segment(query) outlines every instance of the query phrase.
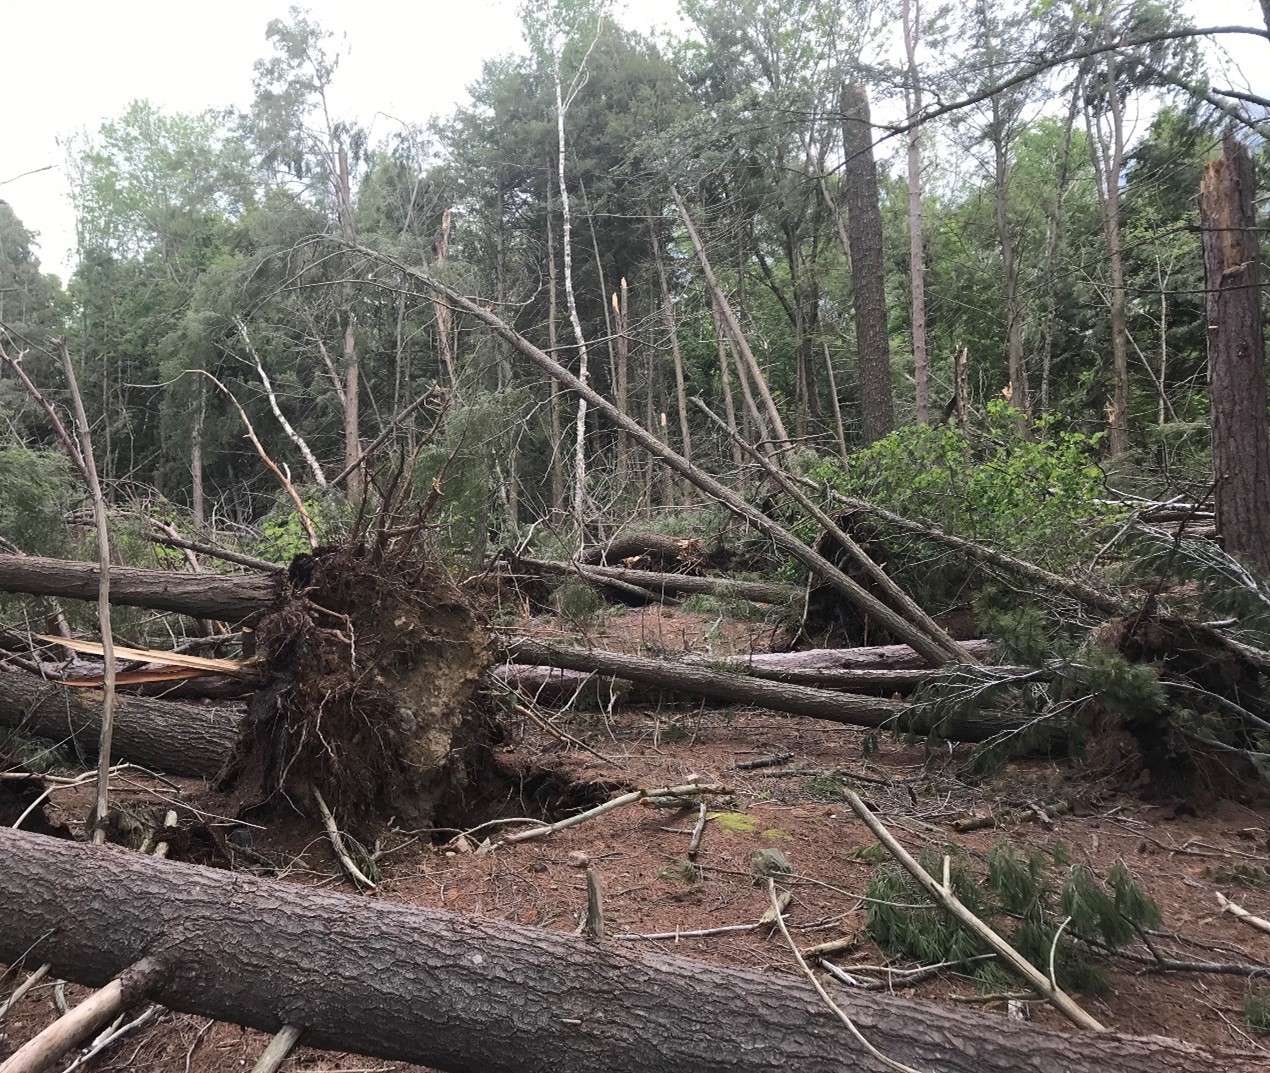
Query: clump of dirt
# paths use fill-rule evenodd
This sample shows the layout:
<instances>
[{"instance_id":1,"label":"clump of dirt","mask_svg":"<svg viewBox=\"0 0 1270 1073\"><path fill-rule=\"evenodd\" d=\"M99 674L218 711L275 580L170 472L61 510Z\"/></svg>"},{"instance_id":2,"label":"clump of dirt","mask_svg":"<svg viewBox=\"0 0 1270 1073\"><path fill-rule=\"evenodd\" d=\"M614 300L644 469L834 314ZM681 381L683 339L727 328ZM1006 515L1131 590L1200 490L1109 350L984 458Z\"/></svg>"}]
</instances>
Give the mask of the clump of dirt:
<instances>
[{"instance_id":1,"label":"clump of dirt","mask_svg":"<svg viewBox=\"0 0 1270 1073\"><path fill-rule=\"evenodd\" d=\"M320 549L293 561L284 597L256 628L257 645L269 668L268 684L253 696L239 741L218 782L218 788L233 792L240 815L262 816L284 804L315 815L313 793L316 789L343 825L370 830L393 817L412 826L428 825L443 802L458 794L487 766L494 727L478 706L478 688L490 660L484 624L452 580L423 552L386 553L378 541L371 549L361 546Z\"/></svg>"}]
</instances>

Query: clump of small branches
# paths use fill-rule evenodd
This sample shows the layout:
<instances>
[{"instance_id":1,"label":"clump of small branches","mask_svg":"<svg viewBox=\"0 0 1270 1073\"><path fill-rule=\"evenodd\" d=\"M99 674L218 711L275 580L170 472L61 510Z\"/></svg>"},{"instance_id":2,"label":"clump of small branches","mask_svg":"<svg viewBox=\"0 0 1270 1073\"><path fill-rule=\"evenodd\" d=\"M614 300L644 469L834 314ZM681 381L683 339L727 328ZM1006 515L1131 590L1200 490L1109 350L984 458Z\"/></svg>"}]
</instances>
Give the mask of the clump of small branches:
<instances>
[{"instance_id":1,"label":"clump of small branches","mask_svg":"<svg viewBox=\"0 0 1270 1073\"><path fill-rule=\"evenodd\" d=\"M1048 854L1020 852L1003 839L989 852L984 877L974 875L964 854L952 857L947 873L954 893L973 913L1004 937L1034 966L1051 976L1061 988L1096 993L1106 990L1107 976L1088 958L1088 947L1079 941L1087 938L1113 950L1124 947L1160 922L1159 909L1137 884L1123 863L1118 860L1103 879L1085 865L1071 865L1061 844ZM915 908L929 902L923 890L905 871L889 866L875 874L867 893L871 900L865 925L870 937L892 956L916 959L922 964L953 964L990 991L1007 986L1009 979L1000 965L980 959L981 949L975 935L938 906ZM942 864L929 847L920 855L923 866L936 875Z\"/></svg>"}]
</instances>

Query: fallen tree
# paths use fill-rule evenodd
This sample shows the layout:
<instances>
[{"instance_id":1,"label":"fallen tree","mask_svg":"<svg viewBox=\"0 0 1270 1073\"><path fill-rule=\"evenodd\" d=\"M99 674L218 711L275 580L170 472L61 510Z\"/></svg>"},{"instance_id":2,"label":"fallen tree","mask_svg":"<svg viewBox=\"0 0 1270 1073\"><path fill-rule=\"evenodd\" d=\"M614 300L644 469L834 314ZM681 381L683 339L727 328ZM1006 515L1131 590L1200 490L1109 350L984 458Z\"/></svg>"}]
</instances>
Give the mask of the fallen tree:
<instances>
[{"instance_id":1,"label":"fallen tree","mask_svg":"<svg viewBox=\"0 0 1270 1073\"><path fill-rule=\"evenodd\" d=\"M110 603L184 614L192 617L232 622L253 619L270 607L280 594L283 581L280 575L188 573L115 566L110 569ZM21 555L0 555L0 592L96 601L99 587L99 566L91 563Z\"/></svg>"},{"instance_id":2,"label":"fallen tree","mask_svg":"<svg viewBox=\"0 0 1270 1073\"><path fill-rule=\"evenodd\" d=\"M1031 720L1004 712L966 711L933 720L924 708L890 700L762 679L674 661L658 660L593 649L579 649L526 639L513 640L506 646L505 657L513 663L556 667L601 674L713 699L767 708L777 712L808 716L860 727L894 729L902 733L935 734L946 739L965 742L980 742L1024 728Z\"/></svg>"},{"instance_id":3,"label":"fallen tree","mask_svg":"<svg viewBox=\"0 0 1270 1073\"><path fill-rule=\"evenodd\" d=\"M241 710L208 707L122 694L117 699L112 750L116 758L173 775L207 777L219 770L232 749L242 715ZM101 693L96 690L69 688L25 673L0 668L0 726L19 728L35 736L68 744L82 758L96 757L101 725Z\"/></svg>"},{"instance_id":4,"label":"fallen tree","mask_svg":"<svg viewBox=\"0 0 1270 1073\"><path fill-rule=\"evenodd\" d=\"M848 648L827 648L778 653L751 653L728 656L689 656L687 662L706 662L731 667L761 676L804 672L813 673L836 670L848 671L913 670L927 667L925 660L908 645L897 644ZM995 648L992 641L981 639L960 641L963 649L978 659L990 658Z\"/></svg>"},{"instance_id":5,"label":"fallen tree","mask_svg":"<svg viewBox=\"0 0 1270 1073\"><path fill-rule=\"evenodd\" d=\"M661 592L679 595L708 595L724 598L738 598L757 603L786 604L802 597L802 588L772 582L750 581L615 567L556 562L545 560L519 558L514 561L514 569L545 575L573 575L602 584L608 580L633 584L656 593Z\"/></svg>"},{"instance_id":6,"label":"fallen tree","mask_svg":"<svg viewBox=\"0 0 1270 1073\"><path fill-rule=\"evenodd\" d=\"M275 1033L285 1025L303 1026L305 1044L466 1073L579 1073L612 1069L632 1073L763 1073L794 1068L811 1073L882 1071L802 981L600 944L588 939L504 922L346 896L280 882L149 858L112 846L99 847L0 829L0 903L10 907L0 937L0 961L48 962L57 976L98 987L147 957L158 969L148 998L169 1008ZM1180 1073L1249 1072L1256 1066L1233 1056L1217 1056L1177 1041L1096 1033L1079 1036L1035 1029L999 1019L902 999L844 992L837 999L872 1043L890 1057L933 1073L1153 1073L1163 1067Z\"/></svg>"}]
</instances>

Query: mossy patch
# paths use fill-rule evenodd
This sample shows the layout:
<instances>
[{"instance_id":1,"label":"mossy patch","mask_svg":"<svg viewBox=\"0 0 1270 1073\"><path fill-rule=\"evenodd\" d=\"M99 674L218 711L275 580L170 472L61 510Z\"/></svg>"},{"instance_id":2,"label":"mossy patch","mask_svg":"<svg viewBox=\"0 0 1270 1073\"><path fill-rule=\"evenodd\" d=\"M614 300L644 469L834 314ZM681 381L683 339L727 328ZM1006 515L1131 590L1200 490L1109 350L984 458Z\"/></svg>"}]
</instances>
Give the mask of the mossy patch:
<instances>
[{"instance_id":1,"label":"mossy patch","mask_svg":"<svg viewBox=\"0 0 1270 1073\"><path fill-rule=\"evenodd\" d=\"M727 831L742 834L752 834L758 830L758 821L754 818L742 813L732 812L710 813L708 818Z\"/></svg>"}]
</instances>

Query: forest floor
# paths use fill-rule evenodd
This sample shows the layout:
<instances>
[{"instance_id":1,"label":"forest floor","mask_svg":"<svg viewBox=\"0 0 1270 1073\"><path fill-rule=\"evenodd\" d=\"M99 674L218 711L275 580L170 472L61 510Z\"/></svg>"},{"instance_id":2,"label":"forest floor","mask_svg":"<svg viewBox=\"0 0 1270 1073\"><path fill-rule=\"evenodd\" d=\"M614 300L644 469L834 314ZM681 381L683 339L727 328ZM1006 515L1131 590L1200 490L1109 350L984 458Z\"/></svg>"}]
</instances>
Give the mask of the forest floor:
<instances>
[{"instance_id":1,"label":"forest floor","mask_svg":"<svg viewBox=\"0 0 1270 1073\"><path fill-rule=\"evenodd\" d=\"M1065 845L1068 857L1103 876L1121 859L1164 916L1153 942L1165 956L1192 961L1270 962L1270 937L1221 914L1214 893L1220 890L1252 913L1270 918L1270 805L1146 800L1056 761L1018 761L984 783L964 779L959 749L927 756L922 747L884 738L869 756L860 729L751 709L669 706L635 701L611 710L570 712L556 724L615 762L607 763L528 723L510 724L500 752L512 785L542 785L545 772L574 807L593 804L625 789L674 785L702 778L734 790L723 803L715 801L695 865L685 859L697 811L628 806L548 837L480 854L442 834L390 833L383 842L377 898L567 931L577 930L586 905L586 865L594 868L603 889L607 941L658 947L701 961L703 992L713 963L787 974L798 971L779 932L766 925L707 937L638 938L759 922L768 906L767 895L751 878L751 856L756 849L778 848L790 861L788 921L801 947L848 937L853 944L834 957L839 966L885 965L889 959L865 935L865 891L877 869L891 866L837 791L842 783L821 773L847 768L862 777L848 780L909 849L960 847L973 871L1002 837L1023 853ZM1248 1033L1242 1002L1251 985L1243 976L1149 971L1147 966L1112 958L1098 961L1112 984L1107 994L1077 996L1083 1006L1110 1028L1129 1034L1170 1036L1219 1051L1270 1058L1270 1038ZM268 1040L257 1032L164 1011L155 1021L93 1061L89 1068L105 1071L227 1073L251 1067ZM767 650L773 627L656 607L604 611L584 632L596 646L654 654ZM347 890L321 829L308 825L254 832L252 848L290 882ZM1006 1001L992 999L967 977L946 972L902 993L936 1003L975 1003L985 1016L1006 1016ZM0 1058L53 1019L53 985L43 983L12 1011L0 1037ZM421 1068L300 1048L281 1068L366 1073ZM1048 816L960 834L952 822L1001 807L1026 812L1033 805ZM219 799L203 783L177 780L180 802L215 815ZM60 795L52 819L81 820L90 803L88 789ZM1047 1006L1029 1003L1025 1015L1038 1024L1062 1030L1066 1024ZM739 771L737 764L784 752L793 756L780 767ZM528 624L540 636L561 636L559 619ZM829 981L831 992L849 1008L851 988ZM521 803L513 790L501 813L514 816ZM68 985L69 1002L86 992Z\"/></svg>"}]
</instances>

